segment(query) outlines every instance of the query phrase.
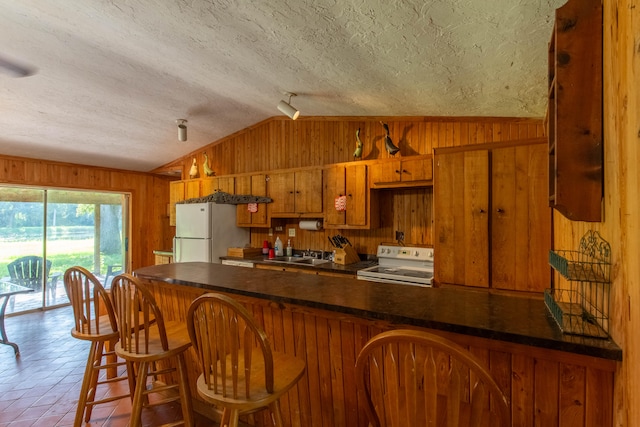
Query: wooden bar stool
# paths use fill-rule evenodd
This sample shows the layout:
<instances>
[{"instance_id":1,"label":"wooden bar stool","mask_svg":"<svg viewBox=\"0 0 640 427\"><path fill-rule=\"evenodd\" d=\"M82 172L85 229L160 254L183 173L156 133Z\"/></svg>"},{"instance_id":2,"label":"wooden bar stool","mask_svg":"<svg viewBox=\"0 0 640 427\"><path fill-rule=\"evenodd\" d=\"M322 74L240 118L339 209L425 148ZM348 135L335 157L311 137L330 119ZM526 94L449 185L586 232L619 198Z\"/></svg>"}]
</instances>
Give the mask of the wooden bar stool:
<instances>
[{"instance_id":1,"label":"wooden bar stool","mask_svg":"<svg viewBox=\"0 0 640 427\"><path fill-rule=\"evenodd\" d=\"M130 423L130 427L140 427L143 406L154 406L179 401L182 409L183 421L167 424L172 426L182 424L188 427L193 427L193 413L184 354L191 345L186 326L183 322L165 322L152 294L148 290L137 278L125 273L117 276L112 281L111 292L121 338L115 347L116 355L136 365L137 371ZM177 372L177 383L171 380L160 382L158 377L169 378L173 372ZM153 393L160 393L163 398L153 402L147 397ZM153 380L149 389L147 386L147 380L150 375ZM169 359L175 359L175 367L168 364Z\"/></svg>"},{"instance_id":2,"label":"wooden bar stool","mask_svg":"<svg viewBox=\"0 0 640 427\"><path fill-rule=\"evenodd\" d=\"M127 374L132 371L130 362L118 362L113 351L114 346L118 339L117 323L113 308L108 294L93 274L80 266L68 268L64 275L64 286L73 309L75 324L70 334L77 339L90 341L91 343L74 422L74 426L79 427L82 423L84 414L85 423L90 420L93 407L98 404L105 403L132 396L129 393L108 397L99 400L95 400L98 385L106 384L125 380L129 380L129 390L134 390L133 377ZM117 371L118 367L127 365L126 371L122 375L99 381L101 370ZM103 364L103 358L108 359ZM105 352L105 345L109 347Z\"/></svg>"},{"instance_id":3,"label":"wooden bar stool","mask_svg":"<svg viewBox=\"0 0 640 427\"><path fill-rule=\"evenodd\" d=\"M208 293L194 300L190 306L187 319L189 334L198 356L202 373L197 380L197 391L202 398L219 408L223 408L221 427L238 427L238 416L269 408L275 425L281 427L283 423L279 402L280 397L295 385L304 373L306 365L304 360L284 353L272 351L267 337L264 331L256 325L247 310L233 299L221 294Z\"/></svg>"}]
</instances>

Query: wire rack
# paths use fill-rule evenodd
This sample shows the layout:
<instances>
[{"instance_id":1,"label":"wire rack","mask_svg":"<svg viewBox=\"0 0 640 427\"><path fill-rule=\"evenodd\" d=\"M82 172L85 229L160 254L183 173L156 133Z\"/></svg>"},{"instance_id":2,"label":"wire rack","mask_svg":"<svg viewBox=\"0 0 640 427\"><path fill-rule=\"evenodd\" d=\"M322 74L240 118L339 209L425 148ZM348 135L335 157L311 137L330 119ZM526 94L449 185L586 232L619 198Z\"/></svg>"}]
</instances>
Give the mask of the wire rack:
<instances>
[{"instance_id":1,"label":"wire rack","mask_svg":"<svg viewBox=\"0 0 640 427\"><path fill-rule=\"evenodd\" d=\"M611 252L610 245L596 231L589 231L582 237L577 251L564 250L550 251L549 262L552 267L568 280L569 285L568 289L546 289L545 294L545 304L563 332L571 334L602 338L607 338L609 334L610 277L611 261Z\"/></svg>"}]
</instances>

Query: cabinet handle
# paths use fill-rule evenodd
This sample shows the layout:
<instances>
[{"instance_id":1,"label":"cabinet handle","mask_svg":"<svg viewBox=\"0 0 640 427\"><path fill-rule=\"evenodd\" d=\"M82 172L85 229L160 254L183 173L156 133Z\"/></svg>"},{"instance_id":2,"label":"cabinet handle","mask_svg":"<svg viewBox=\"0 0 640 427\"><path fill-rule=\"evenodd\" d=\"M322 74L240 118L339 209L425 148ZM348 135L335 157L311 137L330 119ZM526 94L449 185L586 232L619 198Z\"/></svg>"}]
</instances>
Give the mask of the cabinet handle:
<instances>
[{"instance_id":1,"label":"cabinet handle","mask_svg":"<svg viewBox=\"0 0 640 427\"><path fill-rule=\"evenodd\" d=\"M504 209L500 208L497 208L496 212L497 211L499 213L504 213Z\"/></svg>"},{"instance_id":2,"label":"cabinet handle","mask_svg":"<svg viewBox=\"0 0 640 427\"><path fill-rule=\"evenodd\" d=\"M483 214L487 212L483 209L479 209L479 213Z\"/></svg>"},{"instance_id":3,"label":"cabinet handle","mask_svg":"<svg viewBox=\"0 0 640 427\"><path fill-rule=\"evenodd\" d=\"M401 174L401 171L400 170L396 170L394 171L398 174Z\"/></svg>"}]
</instances>

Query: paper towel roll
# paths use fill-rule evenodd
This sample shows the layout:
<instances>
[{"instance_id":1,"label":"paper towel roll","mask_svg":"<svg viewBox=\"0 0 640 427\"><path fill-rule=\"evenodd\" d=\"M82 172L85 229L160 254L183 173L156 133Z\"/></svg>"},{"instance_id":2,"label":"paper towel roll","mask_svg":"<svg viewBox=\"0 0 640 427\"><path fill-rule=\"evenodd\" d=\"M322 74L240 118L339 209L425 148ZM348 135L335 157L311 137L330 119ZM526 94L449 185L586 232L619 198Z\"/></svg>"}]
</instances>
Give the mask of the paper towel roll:
<instances>
[{"instance_id":1,"label":"paper towel roll","mask_svg":"<svg viewBox=\"0 0 640 427\"><path fill-rule=\"evenodd\" d=\"M302 230L318 230L322 229L322 225L323 225L321 220L303 220L299 222L299 228Z\"/></svg>"}]
</instances>

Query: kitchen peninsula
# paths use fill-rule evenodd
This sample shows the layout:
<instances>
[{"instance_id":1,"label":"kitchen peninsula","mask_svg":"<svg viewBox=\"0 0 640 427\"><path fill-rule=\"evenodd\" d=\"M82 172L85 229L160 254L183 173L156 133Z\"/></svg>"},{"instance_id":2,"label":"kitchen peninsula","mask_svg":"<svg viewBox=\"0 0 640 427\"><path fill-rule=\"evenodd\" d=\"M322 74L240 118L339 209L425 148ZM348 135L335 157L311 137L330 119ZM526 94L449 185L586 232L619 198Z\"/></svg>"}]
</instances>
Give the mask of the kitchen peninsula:
<instances>
[{"instance_id":1,"label":"kitchen peninsula","mask_svg":"<svg viewBox=\"0 0 640 427\"><path fill-rule=\"evenodd\" d=\"M613 341L563 335L546 311L542 299L507 295L478 290L451 288L427 288L376 283L345 278L252 269L205 263L181 263L140 268L134 273L149 285L168 320L184 320L190 301L206 292L226 293L243 303L263 327L276 349L306 358L307 371L297 388L290 392L282 407L287 425L319 426L323 425L344 426L360 425L364 415L355 391L354 365L357 354L367 340L383 330L405 327L432 330L468 348L489 366L492 373L511 401L512 425L568 425L578 417L590 425L611 426L613 406L613 377L617 361L622 359L622 350ZM199 374L193 353L188 353L189 375L194 380ZM251 420L256 425L265 425L262 419ZM196 407L205 408L204 402L197 402Z\"/></svg>"}]
</instances>

